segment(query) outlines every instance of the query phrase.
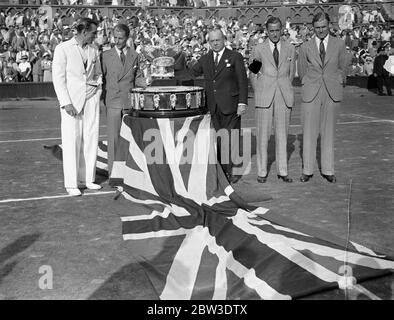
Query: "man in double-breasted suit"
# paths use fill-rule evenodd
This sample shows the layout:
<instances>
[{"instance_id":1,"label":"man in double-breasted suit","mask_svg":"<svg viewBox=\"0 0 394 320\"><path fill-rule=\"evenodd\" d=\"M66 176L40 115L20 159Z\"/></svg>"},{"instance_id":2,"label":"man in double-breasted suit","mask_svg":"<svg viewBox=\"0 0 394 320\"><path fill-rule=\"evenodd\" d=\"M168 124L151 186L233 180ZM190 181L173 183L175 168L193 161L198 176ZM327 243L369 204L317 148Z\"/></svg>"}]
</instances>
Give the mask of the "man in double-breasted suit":
<instances>
[{"instance_id":1,"label":"man in double-breasted suit","mask_svg":"<svg viewBox=\"0 0 394 320\"><path fill-rule=\"evenodd\" d=\"M127 40L129 37L130 31L127 25L123 24L118 24L114 29L114 36L115 46L111 49L103 53L102 62L104 98L107 112L107 135L108 143L107 147L108 157L108 166L109 174L111 173L114 159L119 140L122 114L122 109L126 109L130 107L129 94L130 89L136 87L146 87L147 83L144 77L143 72L140 68L140 58L134 49L126 46Z\"/></svg>"},{"instance_id":2,"label":"man in double-breasted suit","mask_svg":"<svg viewBox=\"0 0 394 320\"><path fill-rule=\"evenodd\" d=\"M314 16L312 23L315 31L315 36L300 47L298 63L298 71L302 84L302 88L301 92L302 98L303 145L303 172L300 178L301 182L307 182L313 175L316 153L317 139L320 131L321 141L321 173L324 178L331 183L336 182L334 167L334 138L336 118L336 109L338 108L343 97L343 89L346 79L346 70L348 66L348 60L346 56L345 42L338 38L329 35L329 16L325 13L319 13Z\"/></svg>"},{"instance_id":3,"label":"man in double-breasted suit","mask_svg":"<svg viewBox=\"0 0 394 320\"><path fill-rule=\"evenodd\" d=\"M100 60L98 49L91 44L97 33L97 24L89 18L81 18L77 23L76 29L77 33L73 38L58 45L55 50L52 68L54 88L61 108L61 129L63 157L64 184L68 193L73 196L81 195L79 188L83 186L94 190L101 189L100 185L94 183L95 177L99 129L99 106L102 78Z\"/></svg>"},{"instance_id":4,"label":"man in double-breasted suit","mask_svg":"<svg viewBox=\"0 0 394 320\"><path fill-rule=\"evenodd\" d=\"M268 144L272 128L272 121L274 121L275 133L276 167L278 177L285 182L292 182L292 179L288 176L287 165L287 140L288 130L291 112L294 102L294 95L292 83L295 71L295 47L288 42L281 40L282 24L279 18L275 17L271 17L266 21L266 26L268 37L262 44L258 44L254 49L250 58L253 61L257 61L261 62L261 68L256 75L251 73L251 80L254 90L257 126L256 125L257 151L258 182L265 183L267 179L267 160L268 156L267 152Z\"/></svg>"},{"instance_id":5,"label":"man in double-breasted suit","mask_svg":"<svg viewBox=\"0 0 394 320\"><path fill-rule=\"evenodd\" d=\"M233 175L233 160L238 158L232 151L240 149L235 146L236 141L231 138L231 131L236 130L240 135L241 117L246 111L248 95L248 87L247 76L242 55L238 52L227 49L224 44L224 35L220 29L214 29L209 34L209 42L211 49L208 53L202 56L190 69L194 76L198 76L203 75L205 82L205 90L208 108L211 114L213 125L216 131L226 129L230 141L230 145L225 144L218 139L219 160L226 175L230 182L236 183L239 179L239 175Z\"/></svg>"}]
</instances>

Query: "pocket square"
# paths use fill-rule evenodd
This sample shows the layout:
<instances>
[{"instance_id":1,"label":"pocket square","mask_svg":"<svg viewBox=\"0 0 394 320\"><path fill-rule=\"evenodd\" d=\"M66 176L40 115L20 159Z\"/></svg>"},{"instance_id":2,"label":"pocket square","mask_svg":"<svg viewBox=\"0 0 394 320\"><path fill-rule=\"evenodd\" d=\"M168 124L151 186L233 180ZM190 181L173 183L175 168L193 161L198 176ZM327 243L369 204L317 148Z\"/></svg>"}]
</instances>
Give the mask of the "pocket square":
<instances>
[{"instance_id":1,"label":"pocket square","mask_svg":"<svg viewBox=\"0 0 394 320\"><path fill-rule=\"evenodd\" d=\"M253 60L253 61L248 67L248 68L252 73L257 74L260 70L262 66L262 62L261 62L257 60Z\"/></svg>"}]
</instances>

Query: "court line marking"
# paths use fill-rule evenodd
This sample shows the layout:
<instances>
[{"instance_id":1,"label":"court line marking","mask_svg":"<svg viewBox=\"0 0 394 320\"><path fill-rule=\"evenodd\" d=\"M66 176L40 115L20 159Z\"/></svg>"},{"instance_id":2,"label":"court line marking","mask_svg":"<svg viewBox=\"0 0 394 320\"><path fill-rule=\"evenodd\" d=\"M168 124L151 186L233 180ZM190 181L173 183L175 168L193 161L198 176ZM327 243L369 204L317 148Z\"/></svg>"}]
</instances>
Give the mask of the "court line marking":
<instances>
[{"instance_id":1,"label":"court line marking","mask_svg":"<svg viewBox=\"0 0 394 320\"><path fill-rule=\"evenodd\" d=\"M28 132L44 131L59 130L62 128L58 127L56 128L51 128L35 129L27 129L23 130L9 131L0 131L0 134L5 133L11 133ZM108 127L105 125L101 125L103 126L98 126L101 128Z\"/></svg>"},{"instance_id":2,"label":"court line marking","mask_svg":"<svg viewBox=\"0 0 394 320\"><path fill-rule=\"evenodd\" d=\"M30 142L39 141L56 140L61 140L61 137L56 137L52 138L40 138L32 139L14 140L8 140L0 141L0 143L4 143L21 142ZM99 135L99 138L107 137L107 135Z\"/></svg>"},{"instance_id":3,"label":"court line marking","mask_svg":"<svg viewBox=\"0 0 394 320\"><path fill-rule=\"evenodd\" d=\"M339 125L345 125L358 124L377 123L386 122L390 123L394 123L394 120L384 119L380 119L382 120L359 121L345 122L340 122L336 124ZM55 137L53 138L40 138L32 139L12 140L6 140L0 141L0 143L4 143L23 142L46 141L51 140L61 140L61 137ZM257 127L253 126L251 127L245 126L241 129L254 129ZM300 124L296 124L298 125L291 125L288 127L299 127L303 126ZM100 135L99 138L107 137L107 135ZM252 120L254 119L249 119Z\"/></svg>"},{"instance_id":4,"label":"court line marking","mask_svg":"<svg viewBox=\"0 0 394 320\"><path fill-rule=\"evenodd\" d=\"M17 202L31 201L40 200L44 200L51 199L75 197L67 194L63 195L51 196L33 197L29 198L9 199L6 199L0 200L0 204L4 203ZM103 191L101 192L95 192L83 194L82 196L86 196L99 195L113 194L117 192L115 191Z\"/></svg>"},{"instance_id":5,"label":"court line marking","mask_svg":"<svg viewBox=\"0 0 394 320\"><path fill-rule=\"evenodd\" d=\"M339 125L343 125L360 124L377 123L386 122L390 123L394 123L394 120L371 120L369 121L362 121L344 122L340 122L336 124ZM300 127L303 125L299 124L293 125L295 124L291 125L288 126L290 127ZM253 129L256 128L255 126L249 127L244 126L243 128L249 128Z\"/></svg>"}]
</instances>

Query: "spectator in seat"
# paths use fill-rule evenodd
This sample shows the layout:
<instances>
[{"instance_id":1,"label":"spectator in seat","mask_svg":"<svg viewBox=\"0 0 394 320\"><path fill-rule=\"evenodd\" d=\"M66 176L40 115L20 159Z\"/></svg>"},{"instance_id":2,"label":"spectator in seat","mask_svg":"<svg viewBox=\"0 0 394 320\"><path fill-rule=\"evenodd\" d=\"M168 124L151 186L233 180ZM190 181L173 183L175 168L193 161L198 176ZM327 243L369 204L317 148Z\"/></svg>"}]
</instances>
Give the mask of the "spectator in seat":
<instances>
[{"instance_id":1,"label":"spectator in seat","mask_svg":"<svg viewBox=\"0 0 394 320\"><path fill-rule=\"evenodd\" d=\"M32 68L33 83L34 82L42 82L43 80L43 71L41 66L42 60L42 54L40 50L36 50L33 52L33 56L31 60Z\"/></svg>"},{"instance_id":2,"label":"spectator in seat","mask_svg":"<svg viewBox=\"0 0 394 320\"><path fill-rule=\"evenodd\" d=\"M349 68L348 76L359 76L363 75L363 71L361 67L358 62L358 60L357 58L353 58L351 61L351 64Z\"/></svg>"},{"instance_id":3,"label":"spectator in seat","mask_svg":"<svg viewBox=\"0 0 394 320\"><path fill-rule=\"evenodd\" d=\"M21 62L19 64L19 76L20 82L30 82L31 80L31 76L32 68L30 62L28 61L28 57L27 55L23 55L21 58Z\"/></svg>"},{"instance_id":4,"label":"spectator in seat","mask_svg":"<svg viewBox=\"0 0 394 320\"><path fill-rule=\"evenodd\" d=\"M369 77L369 76L373 75L373 58L369 56L368 55L365 59L363 71L364 75Z\"/></svg>"},{"instance_id":5,"label":"spectator in seat","mask_svg":"<svg viewBox=\"0 0 394 320\"><path fill-rule=\"evenodd\" d=\"M47 52L46 51L43 55L43 59L41 63L41 67L43 71L43 82L52 82L52 62L50 58L50 54Z\"/></svg>"}]
</instances>

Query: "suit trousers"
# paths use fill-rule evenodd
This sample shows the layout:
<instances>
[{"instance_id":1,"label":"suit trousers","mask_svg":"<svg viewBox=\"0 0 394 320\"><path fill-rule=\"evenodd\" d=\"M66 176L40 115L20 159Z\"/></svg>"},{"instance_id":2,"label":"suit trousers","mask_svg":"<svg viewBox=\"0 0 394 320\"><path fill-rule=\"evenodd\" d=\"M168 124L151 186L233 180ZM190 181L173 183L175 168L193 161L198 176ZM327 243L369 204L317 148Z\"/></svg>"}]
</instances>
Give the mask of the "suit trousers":
<instances>
[{"instance_id":1,"label":"suit trousers","mask_svg":"<svg viewBox=\"0 0 394 320\"><path fill-rule=\"evenodd\" d=\"M278 93L279 89L278 89L269 108L256 108L256 122L257 158L257 164L258 176L264 177L268 174L267 170L268 154L268 144L272 129L272 122L274 122L275 142L275 152L276 170L278 175L287 176L287 142L288 130L291 113L291 108L287 107L283 98L282 94Z\"/></svg>"},{"instance_id":2,"label":"suit trousers","mask_svg":"<svg viewBox=\"0 0 394 320\"><path fill-rule=\"evenodd\" d=\"M238 166L242 165L236 162L240 158L239 155L242 149L240 136L241 122L241 117L234 113L227 115L223 114L217 107L215 113L211 115L214 128L217 134L217 154L218 160L226 174L232 174L233 169L234 165Z\"/></svg>"},{"instance_id":3,"label":"suit trousers","mask_svg":"<svg viewBox=\"0 0 394 320\"><path fill-rule=\"evenodd\" d=\"M324 85L322 85L313 101L307 103L303 102L302 105L303 142L303 173L309 175L313 174L316 156L317 140L320 131L321 143L320 147L321 151L321 173L327 175L334 175L334 139L337 109L340 105L340 102L333 101L330 96Z\"/></svg>"},{"instance_id":4,"label":"suit trousers","mask_svg":"<svg viewBox=\"0 0 394 320\"><path fill-rule=\"evenodd\" d=\"M98 142L99 130L99 94L96 94L86 101L82 110L77 116L73 117L67 114L65 110L61 108L61 129L63 156L63 164L64 182L65 188L77 188L79 183L91 183L95 181Z\"/></svg>"},{"instance_id":5,"label":"suit trousers","mask_svg":"<svg viewBox=\"0 0 394 320\"><path fill-rule=\"evenodd\" d=\"M384 93L383 90L383 85L386 86L387 94L388 95L392 95L390 80L390 78L386 76L379 76L378 75L377 80L378 93Z\"/></svg>"},{"instance_id":6,"label":"suit trousers","mask_svg":"<svg viewBox=\"0 0 394 320\"><path fill-rule=\"evenodd\" d=\"M108 167L109 175L111 174L114 160L119 142L120 132L122 117L122 109L118 108L111 108L107 106L107 136L108 142L107 146L108 158Z\"/></svg>"}]
</instances>

